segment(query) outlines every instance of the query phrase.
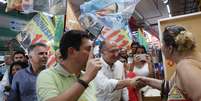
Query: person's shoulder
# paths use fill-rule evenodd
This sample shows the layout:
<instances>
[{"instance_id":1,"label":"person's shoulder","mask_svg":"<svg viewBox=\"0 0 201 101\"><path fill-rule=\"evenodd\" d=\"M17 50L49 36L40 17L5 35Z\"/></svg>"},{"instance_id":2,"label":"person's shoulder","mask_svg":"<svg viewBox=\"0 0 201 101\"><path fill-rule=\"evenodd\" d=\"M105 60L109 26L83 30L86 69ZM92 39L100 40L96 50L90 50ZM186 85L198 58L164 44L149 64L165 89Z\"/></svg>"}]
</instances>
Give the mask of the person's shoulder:
<instances>
[{"instance_id":1,"label":"person's shoulder","mask_svg":"<svg viewBox=\"0 0 201 101\"><path fill-rule=\"evenodd\" d=\"M54 75L56 75L53 71L52 69L54 68L49 68L47 69L46 69L40 72L37 78L37 83L47 82L45 81L49 80L48 81L50 80L51 82L54 78Z\"/></svg>"},{"instance_id":2,"label":"person's shoulder","mask_svg":"<svg viewBox=\"0 0 201 101\"><path fill-rule=\"evenodd\" d=\"M190 59L183 59L179 61L176 66L179 67L186 67L190 65L193 65L193 61Z\"/></svg>"},{"instance_id":3,"label":"person's shoulder","mask_svg":"<svg viewBox=\"0 0 201 101\"><path fill-rule=\"evenodd\" d=\"M125 63L123 63L119 60L118 60L114 63L118 65L123 65Z\"/></svg>"},{"instance_id":4,"label":"person's shoulder","mask_svg":"<svg viewBox=\"0 0 201 101\"><path fill-rule=\"evenodd\" d=\"M50 67L52 68L48 68L44 70L39 73L39 76L49 76L55 73L54 71L54 67Z\"/></svg>"},{"instance_id":5,"label":"person's shoulder","mask_svg":"<svg viewBox=\"0 0 201 101\"><path fill-rule=\"evenodd\" d=\"M13 77L13 81L18 81L19 82L23 80L21 79L25 79L27 77L26 74L26 68L22 69L16 72L14 76Z\"/></svg>"},{"instance_id":6,"label":"person's shoulder","mask_svg":"<svg viewBox=\"0 0 201 101\"><path fill-rule=\"evenodd\" d=\"M117 64L117 67L124 67L124 63L120 62L122 61L117 60L115 63L116 66Z\"/></svg>"},{"instance_id":7,"label":"person's shoulder","mask_svg":"<svg viewBox=\"0 0 201 101\"><path fill-rule=\"evenodd\" d=\"M176 66L176 70L179 72L186 72L190 71L194 69L196 69L197 65L190 59L184 59L180 61Z\"/></svg>"},{"instance_id":8,"label":"person's shoulder","mask_svg":"<svg viewBox=\"0 0 201 101\"><path fill-rule=\"evenodd\" d=\"M22 69L20 69L20 70L16 72L15 76L17 76L24 75L26 72L26 68Z\"/></svg>"}]
</instances>

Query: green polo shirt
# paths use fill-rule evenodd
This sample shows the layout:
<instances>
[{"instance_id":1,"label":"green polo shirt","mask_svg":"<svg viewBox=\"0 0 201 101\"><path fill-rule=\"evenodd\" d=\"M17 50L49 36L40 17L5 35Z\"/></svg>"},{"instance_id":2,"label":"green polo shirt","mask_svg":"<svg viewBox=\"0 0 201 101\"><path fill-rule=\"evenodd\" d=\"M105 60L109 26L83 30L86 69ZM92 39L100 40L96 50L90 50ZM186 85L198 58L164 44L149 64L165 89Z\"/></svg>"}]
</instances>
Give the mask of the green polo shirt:
<instances>
[{"instance_id":1,"label":"green polo shirt","mask_svg":"<svg viewBox=\"0 0 201 101\"><path fill-rule=\"evenodd\" d=\"M51 68L45 70L40 73L37 79L36 87L37 91L38 101L45 101L50 98L55 97L59 95L68 89L76 82L77 82L77 77L74 75L69 73L65 70L63 68L60 64L57 64L55 67ZM88 87L81 96L78 101L96 101L95 91L95 87L93 83L91 82Z\"/></svg>"}]
</instances>

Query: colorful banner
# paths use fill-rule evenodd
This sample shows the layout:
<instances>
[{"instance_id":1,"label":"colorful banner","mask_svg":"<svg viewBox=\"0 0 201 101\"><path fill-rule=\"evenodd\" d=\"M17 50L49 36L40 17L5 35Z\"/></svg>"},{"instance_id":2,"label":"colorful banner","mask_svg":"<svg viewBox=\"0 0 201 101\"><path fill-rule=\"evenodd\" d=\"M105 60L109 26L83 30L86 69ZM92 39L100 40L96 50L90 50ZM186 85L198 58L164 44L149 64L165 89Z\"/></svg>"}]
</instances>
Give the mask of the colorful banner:
<instances>
[{"instance_id":1,"label":"colorful banner","mask_svg":"<svg viewBox=\"0 0 201 101\"><path fill-rule=\"evenodd\" d=\"M61 16L54 16L53 20L54 18L55 30L54 42L53 46L55 51L56 50L59 48L59 43L61 38L64 31L64 15L59 15Z\"/></svg>"},{"instance_id":2,"label":"colorful banner","mask_svg":"<svg viewBox=\"0 0 201 101\"><path fill-rule=\"evenodd\" d=\"M79 23L75 12L70 1L71 0L67 0L67 9L66 16L65 29L68 30L74 29L81 30L82 30L82 27L80 25L80 23Z\"/></svg>"},{"instance_id":3,"label":"colorful banner","mask_svg":"<svg viewBox=\"0 0 201 101\"><path fill-rule=\"evenodd\" d=\"M122 30L113 30L109 28L104 27L102 31L100 36L97 38L102 41L105 40L111 40L116 42L119 48L124 48L122 47L126 48L130 48L129 47L132 42L132 39L130 35L129 37L129 32L126 30L120 29Z\"/></svg>"},{"instance_id":4,"label":"colorful banner","mask_svg":"<svg viewBox=\"0 0 201 101\"><path fill-rule=\"evenodd\" d=\"M42 32L47 38L47 40L52 40L54 37L54 33L55 29L53 23L49 21L48 17L47 17L41 13L37 14L34 18L33 16L33 20L38 28L40 28L40 29Z\"/></svg>"},{"instance_id":5,"label":"colorful banner","mask_svg":"<svg viewBox=\"0 0 201 101\"><path fill-rule=\"evenodd\" d=\"M129 32L128 25L128 20L131 16L135 8L135 6L142 0L91 0L87 2L86 2L80 6L81 15L79 18L81 24L83 28L84 28L94 35L95 36L99 36L98 38L101 40L111 40L117 42L119 48L125 47L129 47L132 41L132 38Z\"/></svg>"},{"instance_id":6,"label":"colorful banner","mask_svg":"<svg viewBox=\"0 0 201 101\"><path fill-rule=\"evenodd\" d=\"M80 9L82 17L90 15L92 19L94 18L93 22L94 21L95 21L101 24L106 27L112 28L113 30L122 29L120 28L125 28L128 22L128 20L131 16L132 15L136 5L142 0L139 0L105 0L91 0L87 2L86 2L80 6ZM91 20L90 18L89 22Z\"/></svg>"},{"instance_id":7,"label":"colorful banner","mask_svg":"<svg viewBox=\"0 0 201 101\"><path fill-rule=\"evenodd\" d=\"M138 41L140 45L143 45L147 50L148 48L148 44L147 40L143 31L143 29L139 28L138 31L138 33L136 33L137 43Z\"/></svg>"},{"instance_id":8,"label":"colorful banner","mask_svg":"<svg viewBox=\"0 0 201 101\"><path fill-rule=\"evenodd\" d=\"M48 18L42 14L37 14L27 25L22 32L17 35L17 37L16 37L19 42L24 49L27 50L28 47L32 44L40 42L48 45L49 57L49 61L48 59L47 66L49 67L55 64L56 62L54 54L54 50L52 44L53 46L54 38L54 27L52 23L50 22L48 22Z\"/></svg>"}]
</instances>

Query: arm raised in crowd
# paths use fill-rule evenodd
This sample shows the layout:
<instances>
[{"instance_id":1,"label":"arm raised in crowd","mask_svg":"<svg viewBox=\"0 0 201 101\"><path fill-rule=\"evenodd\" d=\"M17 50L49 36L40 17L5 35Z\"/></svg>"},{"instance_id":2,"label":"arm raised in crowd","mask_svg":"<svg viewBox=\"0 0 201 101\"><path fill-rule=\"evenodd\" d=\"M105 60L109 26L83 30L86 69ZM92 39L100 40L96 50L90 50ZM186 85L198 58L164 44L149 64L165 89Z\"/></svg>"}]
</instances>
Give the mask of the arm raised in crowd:
<instances>
[{"instance_id":1,"label":"arm raised in crowd","mask_svg":"<svg viewBox=\"0 0 201 101\"><path fill-rule=\"evenodd\" d=\"M101 68L101 64L102 66L100 59L93 59L90 52L90 55L86 66L86 70L85 74L79 79L82 81L81 83L77 81L68 89L64 90L64 92L60 94L58 89L54 83L55 83L53 78L49 76L48 77L48 73L41 73L38 78L40 81L45 79L46 80L37 84L38 95L40 99L38 100L43 101L77 101L86 89L86 85L88 85L91 80L93 80L97 73ZM50 85L46 86L47 82ZM41 72L45 72L47 71L43 71ZM84 81L84 85L83 83Z\"/></svg>"}]
</instances>

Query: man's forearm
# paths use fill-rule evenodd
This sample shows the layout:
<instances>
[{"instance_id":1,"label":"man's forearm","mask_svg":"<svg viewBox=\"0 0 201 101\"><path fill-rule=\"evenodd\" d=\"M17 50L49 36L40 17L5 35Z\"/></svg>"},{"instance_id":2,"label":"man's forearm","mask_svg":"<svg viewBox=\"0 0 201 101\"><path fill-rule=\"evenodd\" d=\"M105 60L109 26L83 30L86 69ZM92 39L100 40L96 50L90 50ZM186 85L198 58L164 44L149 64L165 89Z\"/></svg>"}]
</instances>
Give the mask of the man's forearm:
<instances>
[{"instance_id":1,"label":"man's forearm","mask_svg":"<svg viewBox=\"0 0 201 101\"><path fill-rule=\"evenodd\" d=\"M145 81L147 85L151 86L152 87L160 90L161 88L162 80L159 80L151 78L144 78L143 81Z\"/></svg>"},{"instance_id":2,"label":"man's forearm","mask_svg":"<svg viewBox=\"0 0 201 101\"><path fill-rule=\"evenodd\" d=\"M69 89L65 91L65 92L58 96L47 100L48 101L77 101L84 91L85 89L85 87L80 84L78 82L76 83Z\"/></svg>"}]
</instances>

